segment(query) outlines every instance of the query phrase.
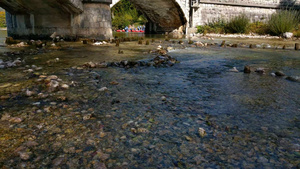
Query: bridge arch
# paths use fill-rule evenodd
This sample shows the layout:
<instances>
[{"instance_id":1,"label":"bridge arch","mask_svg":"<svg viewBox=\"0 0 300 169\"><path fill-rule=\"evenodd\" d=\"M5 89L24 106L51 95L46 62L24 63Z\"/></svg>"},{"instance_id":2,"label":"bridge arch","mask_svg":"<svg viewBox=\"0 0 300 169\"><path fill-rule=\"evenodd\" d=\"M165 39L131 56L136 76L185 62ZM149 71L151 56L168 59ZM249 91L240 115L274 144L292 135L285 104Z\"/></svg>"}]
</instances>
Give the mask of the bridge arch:
<instances>
[{"instance_id":1,"label":"bridge arch","mask_svg":"<svg viewBox=\"0 0 300 169\"><path fill-rule=\"evenodd\" d=\"M133 0L129 0L130 2L134 4L139 11L145 15L149 22L147 26L147 30L150 32L155 33L159 33L170 32L182 26L186 26L187 24L189 13L189 1L187 0ZM111 7L112 7L120 1L121 0L112 0L112 2Z\"/></svg>"}]
</instances>

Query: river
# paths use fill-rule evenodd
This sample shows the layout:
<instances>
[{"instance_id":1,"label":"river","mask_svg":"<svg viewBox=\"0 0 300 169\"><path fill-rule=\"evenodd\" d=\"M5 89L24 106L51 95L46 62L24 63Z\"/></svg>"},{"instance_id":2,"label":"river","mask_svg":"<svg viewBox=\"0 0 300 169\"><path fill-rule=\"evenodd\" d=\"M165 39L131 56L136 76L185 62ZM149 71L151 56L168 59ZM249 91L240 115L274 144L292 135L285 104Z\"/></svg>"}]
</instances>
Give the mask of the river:
<instances>
[{"instance_id":1,"label":"river","mask_svg":"<svg viewBox=\"0 0 300 169\"><path fill-rule=\"evenodd\" d=\"M138 45L136 41L124 42L117 48L114 43L100 46L84 45L79 42L60 42L63 48L58 50L53 49L26 56L0 56L4 61L21 57L26 62L17 68L0 69L0 93L3 97L0 106L0 167L13 168L50 168L54 167L67 168L300 168L300 83L288 80L284 77L275 77L269 74L280 70L288 76L300 76L300 52L292 49L294 41L226 39L227 42L247 44L252 43L273 45L272 49L238 47L234 48L228 47L222 48L217 45L206 47L195 47L186 43L180 46L177 40L167 42L162 38L156 38L150 45ZM81 66L87 62L115 62L123 60L148 60L157 56L147 51L156 49L158 45L165 47L171 46L175 49L167 53L181 62L171 67L136 67L127 69L118 67L98 68L85 68ZM68 89L49 92L41 82L41 76L57 75L60 83L69 84ZM253 69L264 68L265 74L253 73L247 74L243 73L244 65L248 65ZM0 52L27 50L28 48L0 47ZM288 50L277 49L273 46L287 44ZM31 73L25 71L32 67L43 67ZM220 44L223 39L202 40ZM28 97L26 90L36 92ZM240 72L228 71L234 67ZM108 90L99 90L106 86ZM123 50L123 54L119 54L119 50Z\"/></svg>"}]
</instances>

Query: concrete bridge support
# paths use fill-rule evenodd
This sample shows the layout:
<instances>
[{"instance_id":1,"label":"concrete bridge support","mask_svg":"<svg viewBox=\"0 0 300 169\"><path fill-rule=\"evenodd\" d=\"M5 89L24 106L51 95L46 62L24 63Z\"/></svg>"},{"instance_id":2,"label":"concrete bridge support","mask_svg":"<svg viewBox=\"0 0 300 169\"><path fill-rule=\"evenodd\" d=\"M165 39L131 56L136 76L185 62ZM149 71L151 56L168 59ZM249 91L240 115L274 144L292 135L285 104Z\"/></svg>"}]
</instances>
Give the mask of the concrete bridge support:
<instances>
[{"instance_id":1,"label":"concrete bridge support","mask_svg":"<svg viewBox=\"0 0 300 169\"><path fill-rule=\"evenodd\" d=\"M112 37L110 6L111 0L59 0L61 1L53 0L17 0L13 1L5 0L0 1L0 6L4 8L7 12L8 35L17 38L25 38L44 39L50 38L50 35L55 32L59 35L69 38L75 38L80 37L84 38L107 39Z\"/></svg>"}]
</instances>

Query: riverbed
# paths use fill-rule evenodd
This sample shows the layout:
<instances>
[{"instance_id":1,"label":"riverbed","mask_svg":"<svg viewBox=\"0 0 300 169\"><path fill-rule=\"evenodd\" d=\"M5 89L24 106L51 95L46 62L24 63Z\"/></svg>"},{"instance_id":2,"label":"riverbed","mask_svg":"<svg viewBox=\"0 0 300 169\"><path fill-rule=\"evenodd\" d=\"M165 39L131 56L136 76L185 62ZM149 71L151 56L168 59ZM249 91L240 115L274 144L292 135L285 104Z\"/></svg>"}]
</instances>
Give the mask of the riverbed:
<instances>
[{"instance_id":1,"label":"riverbed","mask_svg":"<svg viewBox=\"0 0 300 169\"><path fill-rule=\"evenodd\" d=\"M186 39L181 45L178 39L167 41L162 38L149 38L150 44L145 46L146 36L142 45L135 41L121 43L119 47L109 43L101 46L84 45L80 42L60 42L61 48L37 49L25 47L0 47L0 52L32 50L28 55L0 56L4 61L21 57L22 65L12 68L0 69L0 92L2 99L0 103L0 167L9 168L300 168L300 83L285 77L300 77L300 52L292 49L295 42L289 42L277 40L259 40L225 39L227 43L242 43L238 48L219 46L224 39L202 40L215 45L200 47L189 45ZM168 54L181 62L171 66L137 66L130 68L117 67L93 68L84 67L85 63L92 62L148 61L157 56L153 51L160 45L164 48L172 47ZM56 80L61 84L66 84L69 86L50 91L45 82L50 75L57 76ZM246 46L250 44L270 44L271 48L259 48L251 49ZM252 70L250 74L243 73L244 65L249 65ZM277 71L283 71L285 76L281 77L271 76ZM264 74L254 72L258 68L264 68ZM277 47L286 44L288 49L284 50ZM231 71L234 66L239 71Z\"/></svg>"}]
</instances>

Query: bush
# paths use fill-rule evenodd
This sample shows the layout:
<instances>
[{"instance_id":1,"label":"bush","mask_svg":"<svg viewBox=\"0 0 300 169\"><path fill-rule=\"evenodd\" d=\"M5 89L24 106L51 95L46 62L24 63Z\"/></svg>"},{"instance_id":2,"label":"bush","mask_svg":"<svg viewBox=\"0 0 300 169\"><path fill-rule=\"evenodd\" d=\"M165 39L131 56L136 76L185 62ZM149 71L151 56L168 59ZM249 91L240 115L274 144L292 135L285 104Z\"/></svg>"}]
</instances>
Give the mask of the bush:
<instances>
[{"instance_id":1,"label":"bush","mask_svg":"<svg viewBox=\"0 0 300 169\"><path fill-rule=\"evenodd\" d=\"M293 10L282 10L278 12L273 14L270 19L268 23L271 34L281 36L283 33L292 31L294 29L298 26L299 22L299 14L297 11Z\"/></svg>"},{"instance_id":2,"label":"bush","mask_svg":"<svg viewBox=\"0 0 300 169\"><path fill-rule=\"evenodd\" d=\"M219 18L219 19L214 20L205 24L206 25L201 26L197 26L198 33L204 33L202 34L211 33L225 33L225 29L226 23L224 19Z\"/></svg>"},{"instance_id":3,"label":"bush","mask_svg":"<svg viewBox=\"0 0 300 169\"><path fill-rule=\"evenodd\" d=\"M270 31L269 30L268 24L261 22L253 22L255 23L250 23L249 26L249 31L253 33L255 33L261 35L269 34Z\"/></svg>"},{"instance_id":4,"label":"bush","mask_svg":"<svg viewBox=\"0 0 300 169\"><path fill-rule=\"evenodd\" d=\"M5 11L0 11L0 27L6 27L6 20Z\"/></svg>"},{"instance_id":5,"label":"bush","mask_svg":"<svg viewBox=\"0 0 300 169\"><path fill-rule=\"evenodd\" d=\"M226 32L231 33L246 33L247 31L247 29L249 25L250 21L246 15L245 14L241 14L243 15L240 15L232 19L227 23L226 28Z\"/></svg>"}]
</instances>

